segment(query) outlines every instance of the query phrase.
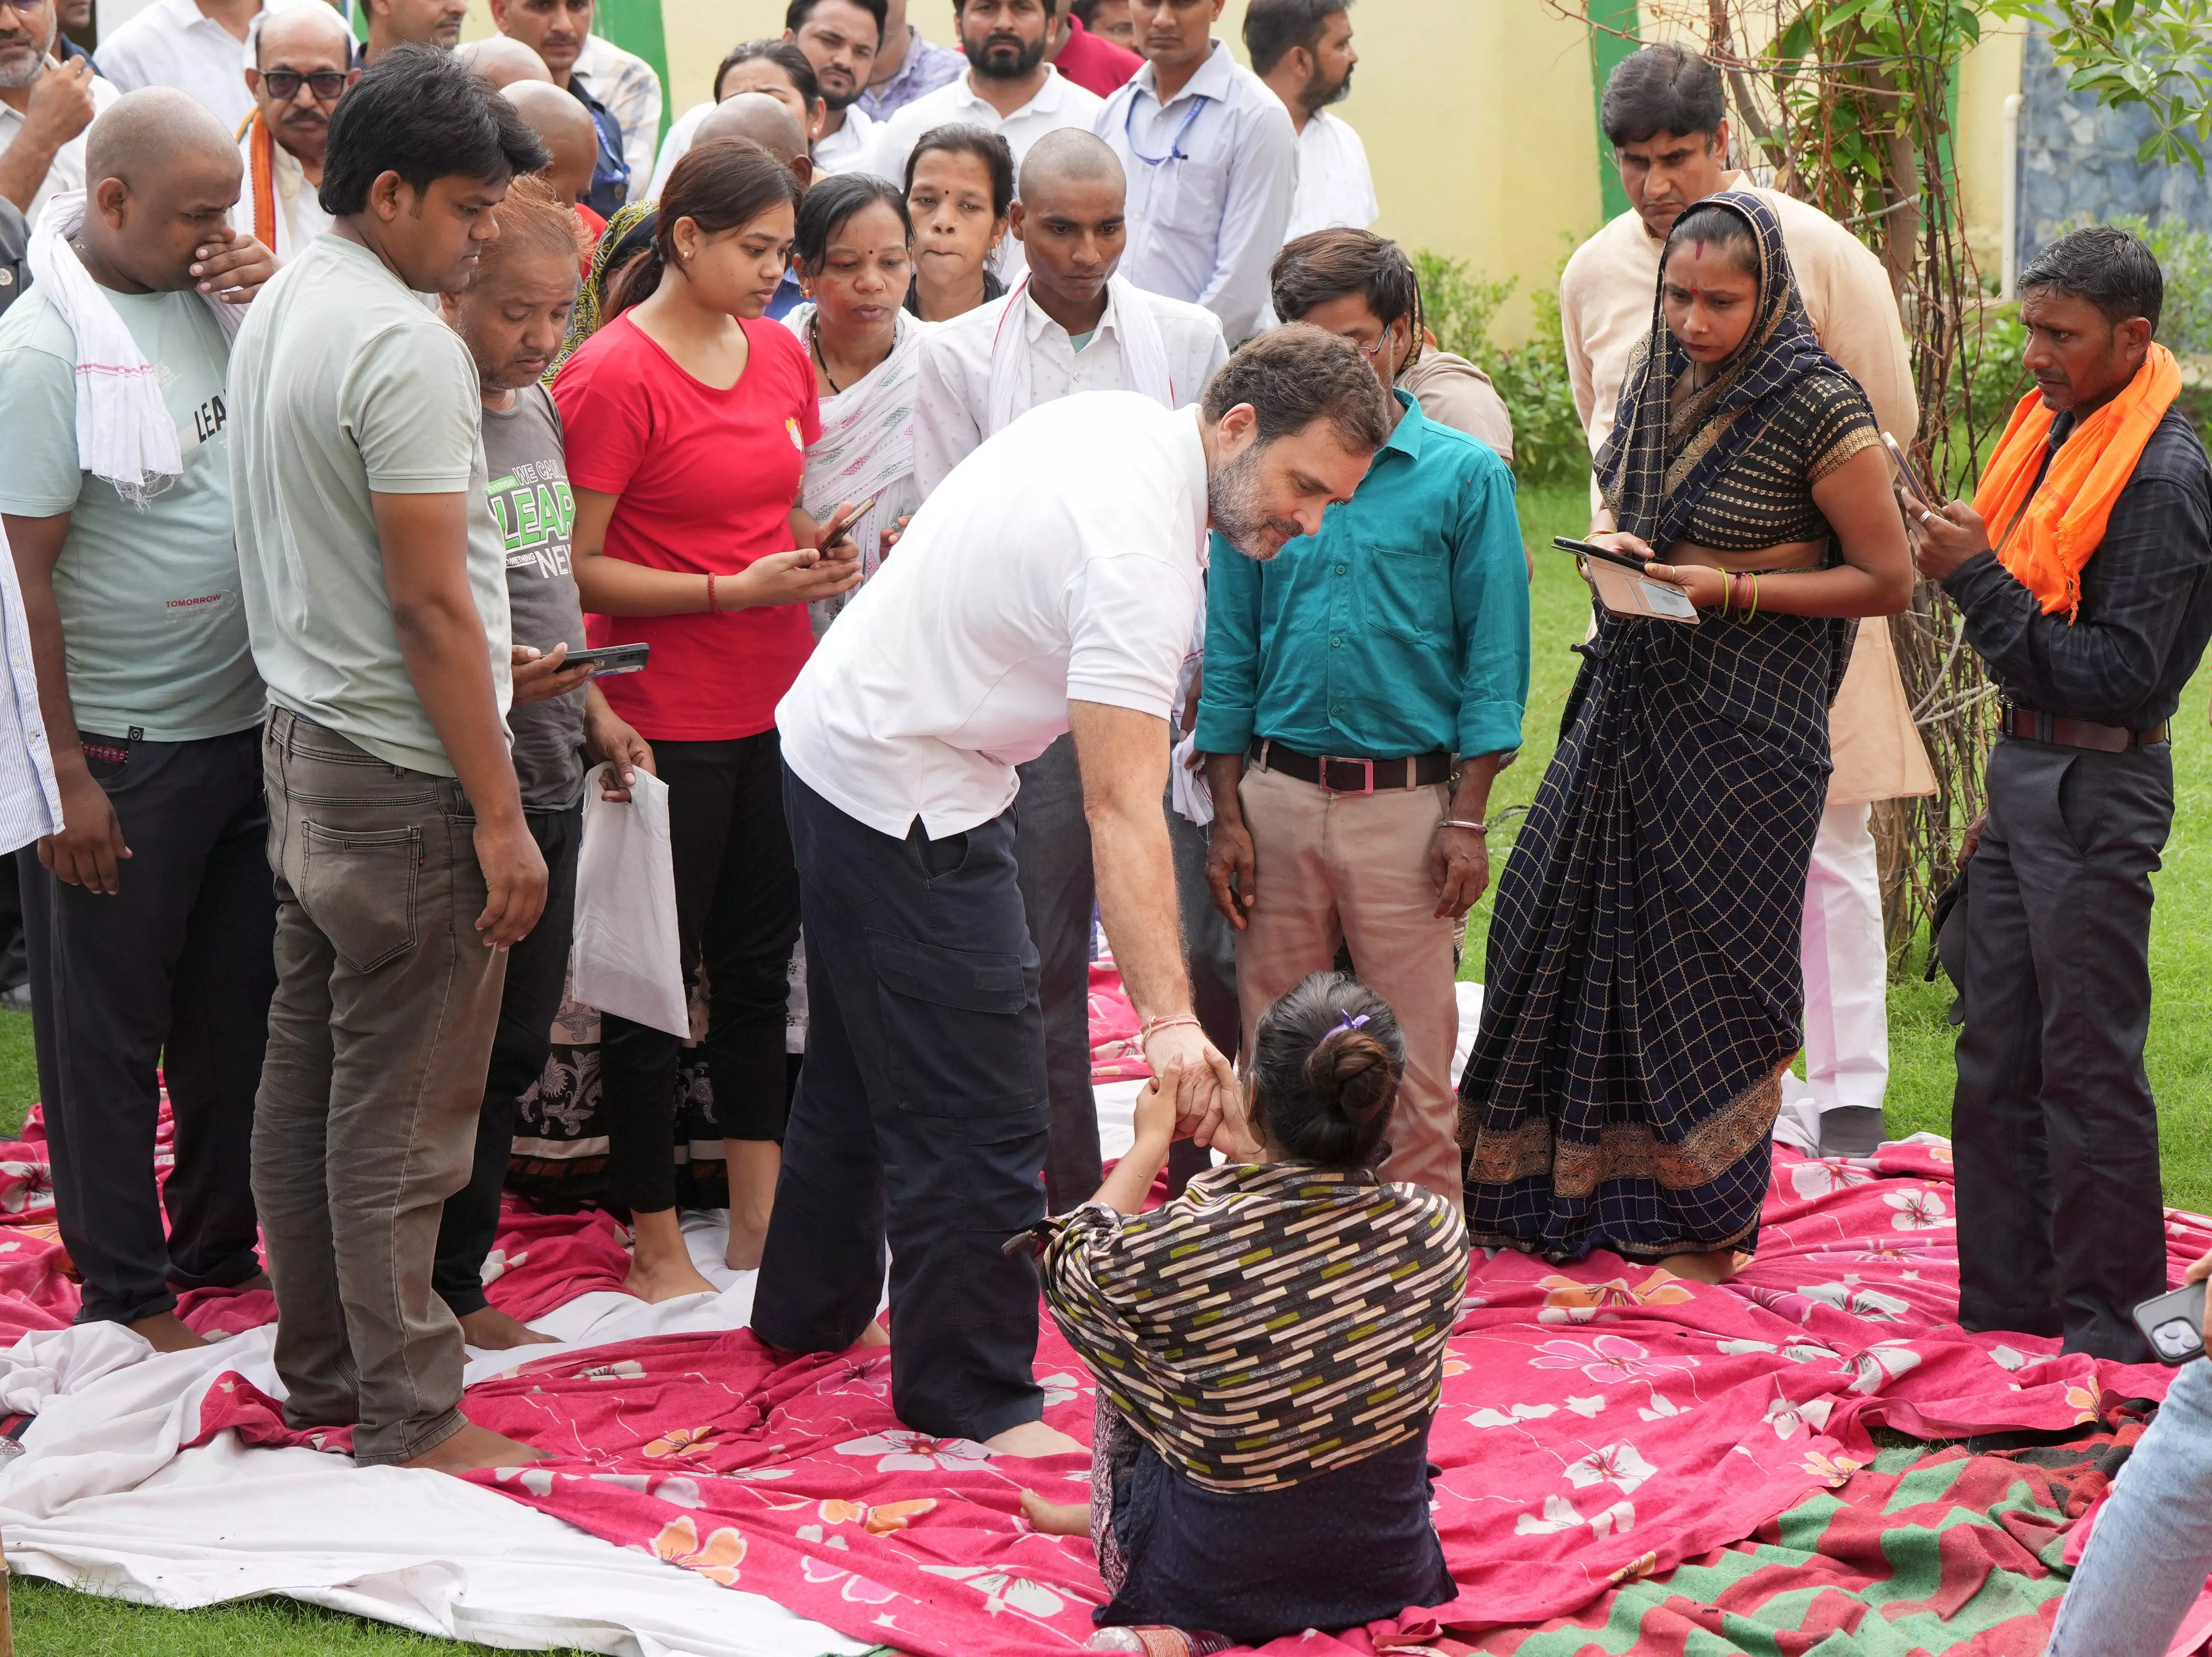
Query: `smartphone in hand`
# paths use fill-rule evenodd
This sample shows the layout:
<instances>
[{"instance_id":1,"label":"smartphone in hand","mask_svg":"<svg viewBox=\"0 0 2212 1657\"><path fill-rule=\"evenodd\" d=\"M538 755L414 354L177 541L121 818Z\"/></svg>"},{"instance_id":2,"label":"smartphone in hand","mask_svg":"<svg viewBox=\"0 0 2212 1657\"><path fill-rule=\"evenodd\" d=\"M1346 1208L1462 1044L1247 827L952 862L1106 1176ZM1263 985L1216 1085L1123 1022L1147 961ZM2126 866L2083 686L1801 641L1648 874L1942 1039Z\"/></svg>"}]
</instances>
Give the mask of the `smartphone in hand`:
<instances>
[{"instance_id":1,"label":"smartphone in hand","mask_svg":"<svg viewBox=\"0 0 2212 1657\"><path fill-rule=\"evenodd\" d=\"M2203 1338L2207 1302L2207 1282L2201 1281L2137 1305L2132 1316L2160 1362L2172 1368L2185 1365L2207 1354Z\"/></svg>"}]
</instances>

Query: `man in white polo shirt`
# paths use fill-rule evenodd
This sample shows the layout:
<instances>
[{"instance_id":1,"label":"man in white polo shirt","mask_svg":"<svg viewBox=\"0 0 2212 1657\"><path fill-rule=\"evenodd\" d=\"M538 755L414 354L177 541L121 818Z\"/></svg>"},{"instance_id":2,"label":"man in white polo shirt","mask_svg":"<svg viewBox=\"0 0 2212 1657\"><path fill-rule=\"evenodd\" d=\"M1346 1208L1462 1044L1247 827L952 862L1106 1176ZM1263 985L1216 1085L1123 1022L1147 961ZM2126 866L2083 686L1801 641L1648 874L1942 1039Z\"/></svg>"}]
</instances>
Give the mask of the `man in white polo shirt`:
<instances>
[{"instance_id":1,"label":"man in white polo shirt","mask_svg":"<svg viewBox=\"0 0 2212 1657\"><path fill-rule=\"evenodd\" d=\"M299 0L155 0L99 41L100 73L123 92L150 85L167 85L183 90L210 109L224 125L234 131L256 106L242 74L250 27L258 16Z\"/></svg>"},{"instance_id":2,"label":"man in white polo shirt","mask_svg":"<svg viewBox=\"0 0 2212 1657\"><path fill-rule=\"evenodd\" d=\"M1356 347L1310 327L1289 327L1257 340L1222 368L1200 409L1171 410L1135 392L1102 391L1041 406L985 443L924 503L884 571L845 610L779 707L788 819L801 880L811 1029L751 1319L760 1339L787 1352L841 1351L863 1338L877 1308L890 1246L893 1406L908 1427L1023 1455L1078 1448L1042 1421L1043 1396L1033 1376L1038 1285L1031 1262L1001 1246L1042 1219L1048 1114L1038 956L1029 938L1013 848L1017 768L1072 729L1083 774L1101 911L1155 1071L1184 1073L1179 1116L1203 1143L1236 1083L1190 1010L1165 815L1170 707L1201 597L1208 524L1245 555L1268 558L1355 489L1395 413Z\"/></svg>"}]
</instances>

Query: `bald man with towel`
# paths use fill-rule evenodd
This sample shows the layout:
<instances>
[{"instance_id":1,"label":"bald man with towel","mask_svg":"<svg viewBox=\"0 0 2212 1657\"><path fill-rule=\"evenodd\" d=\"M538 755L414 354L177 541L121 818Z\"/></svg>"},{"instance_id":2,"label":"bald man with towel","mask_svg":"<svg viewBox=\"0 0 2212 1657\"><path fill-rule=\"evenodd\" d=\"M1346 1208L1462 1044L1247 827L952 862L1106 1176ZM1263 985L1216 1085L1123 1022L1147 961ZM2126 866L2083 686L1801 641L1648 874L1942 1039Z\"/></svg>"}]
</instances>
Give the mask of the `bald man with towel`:
<instances>
[{"instance_id":1,"label":"bald man with towel","mask_svg":"<svg viewBox=\"0 0 2212 1657\"><path fill-rule=\"evenodd\" d=\"M0 320L0 427L9 433L9 464L0 470L0 519L19 568L46 733L62 797L64 828L17 854L32 980L34 1037L62 1238L84 1279L81 1321L119 1321L166 1351L203 1343L175 1314L178 1291L260 1284L249 1148L269 1005L276 988L259 749L264 692L248 646L234 538L226 378L238 311L212 290L256 287L274 268L265 249L230 234L225 218L240 194L241 161L228 130L185 93L154 87L125 94L88 131L88 192L54 197L29 249L36 283ZM155 1170L158 1065L164 1067L176 1126L166 1231Z\"/></svg>"}]
</instances>

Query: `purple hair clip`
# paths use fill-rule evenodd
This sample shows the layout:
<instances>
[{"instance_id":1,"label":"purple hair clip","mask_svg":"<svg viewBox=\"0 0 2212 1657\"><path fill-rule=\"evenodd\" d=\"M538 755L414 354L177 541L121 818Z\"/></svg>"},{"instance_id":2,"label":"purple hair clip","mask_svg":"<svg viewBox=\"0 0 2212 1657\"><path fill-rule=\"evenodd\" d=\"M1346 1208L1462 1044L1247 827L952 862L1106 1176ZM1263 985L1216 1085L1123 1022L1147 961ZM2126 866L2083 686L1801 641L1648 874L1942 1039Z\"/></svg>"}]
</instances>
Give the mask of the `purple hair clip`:
<instances>
[{"instance_id":1,"label":"purple hair clip","mask_svg":"<svg viewBox=\"0 0 2212 1657\"><path fill-rule=\"evenodd\" d=\"M1340 1022L1327 1035L1358 1030L1363 1028L1369 1022L1370 1015L1360 1015L1355 1017L1348 1014L1340 1014Z\"/></svg>"}]
</instances>

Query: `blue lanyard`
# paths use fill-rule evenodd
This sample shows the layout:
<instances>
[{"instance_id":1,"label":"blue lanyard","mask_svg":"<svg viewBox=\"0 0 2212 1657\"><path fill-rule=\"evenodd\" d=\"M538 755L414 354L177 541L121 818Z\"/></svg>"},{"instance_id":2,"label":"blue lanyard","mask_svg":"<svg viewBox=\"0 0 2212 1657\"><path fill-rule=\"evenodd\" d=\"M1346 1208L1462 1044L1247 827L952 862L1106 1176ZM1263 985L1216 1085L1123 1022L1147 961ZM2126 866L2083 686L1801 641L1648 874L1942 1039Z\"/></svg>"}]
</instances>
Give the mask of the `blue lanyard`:
<instances>
[{"instance_id":1,"label":"blue lanyard","mask_svg":"<svg viewBox=\"0 0 2212 1657\"><path fill-rule=\"evenodd\" d=\"M1212 100L1208 95L1199 95L1175 135L1169 155L1157 157L1146 155L1135 146L1133 133L1134 115L1136 112L1136 94L1133 93L1125 118L1125 140L1133 158L1150 167L1158 167L1169 161L1191 159L1182 149L1182 141Z\"/></svg>"}]
</instances>

